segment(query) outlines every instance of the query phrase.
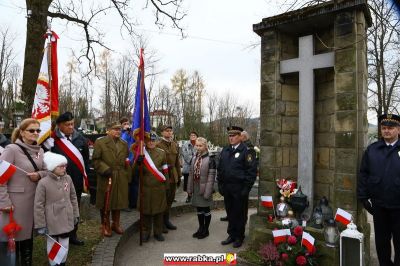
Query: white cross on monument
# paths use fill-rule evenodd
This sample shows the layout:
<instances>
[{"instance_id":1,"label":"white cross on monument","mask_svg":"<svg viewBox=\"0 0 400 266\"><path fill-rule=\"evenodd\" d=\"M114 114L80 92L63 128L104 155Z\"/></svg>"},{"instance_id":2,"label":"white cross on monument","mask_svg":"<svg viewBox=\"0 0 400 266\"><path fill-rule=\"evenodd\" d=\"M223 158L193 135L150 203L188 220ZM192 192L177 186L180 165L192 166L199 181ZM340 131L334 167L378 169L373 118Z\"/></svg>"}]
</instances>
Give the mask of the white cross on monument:
<instances>
[{"instance_id":1,"label":"white cross on monument","mask_svg":"<svg viewBox=\"0 0 400 266\"><path fill-rule=\"evenodd\" d=\"M314 55L314 49L313 36L310 35L299 38L299 58L280 61L280 74L299 72L299 124L298 159L298 185L300 185L304 194L307 195L309 203L310 204L305 213L310 218L313 209L314 187L314 103L314 97L315 93L314 82L314 69L328 68L334 66L334 52Z\"/></svg>"}]
</instances>

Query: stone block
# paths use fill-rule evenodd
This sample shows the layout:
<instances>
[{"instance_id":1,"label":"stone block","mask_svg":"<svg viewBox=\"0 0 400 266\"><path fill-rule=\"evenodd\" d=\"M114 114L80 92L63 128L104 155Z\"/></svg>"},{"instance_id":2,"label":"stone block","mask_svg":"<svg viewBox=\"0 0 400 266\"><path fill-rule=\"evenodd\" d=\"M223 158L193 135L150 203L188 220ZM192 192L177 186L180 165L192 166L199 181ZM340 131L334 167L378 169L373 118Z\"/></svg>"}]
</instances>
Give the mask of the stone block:
<instances>
[{"instance_id":1,"label":"stone block","mask_svg":"<svg viewBox=\"0 0 400 266\"><path fill-rule=\"evenodd\" d=\"M261 82L267 82L276 81L277 77L277 70L276 63L274 62L262 62L261 71Z\"/></svg>"},{"instance_id":2,"label":"stone block","mask_svg":"<svg viewBox=\"0 0 400 266\"><path fill-rule=\"evenodd\" d=\"M331 207L339 207L343 209L351 211L355 211L357 206L356 192L355 194L354 191L345 190L341 189L335 189L334 204L335 205Z\"/></svg>"},{"instance_id":3,"label":"stone block","mask_svg":"<svg viewBox=\"0 0 400 266\"><path fill-rule=\"evenodd\" d=\"M335 76L336 90L337 93L343 93L354 92L354 91L356 87L356 76L355 72L336 72Z\"/></svg>"},{"instance_id":4,"label":"stone block","mask_svg":"<svg viewBox=\"0 0 400 266\"><path fill-rule=\"evenodd\" d=\"M352 72L356 71L356 50L354 49L340 49L342 50L337 50L335 53L335 70L338 72Z\"/></svg>"},{"instance_id":5,"label":"stone block","mask_svg":"<svg viewBox=\"0 0 400 266\"><path fill-rule=\"evenodd\" d=\"M335 149L330 149L330 169L335 169L336 162L335 159L336 158L335 155L336 154Z\"/></svg>"},{"instance_id":6,"label":"stone block","mask_svg":"<svg viewBox=\"0 0 400 266\"><path fill-rule=\"evenodd\" d=\"M260 196L265 195L272 195L272 196L277 194L278 193L277 188L275 183L275 179L272 180L274 181L259 181L259 193L258 193Z\"/></svg>"},{"instance_id":7,"label":"stone block","mask_svg":"<svg viewBox=\"0 0 400 266\"><path fill-rule=\"evenodd\" d=\"M335 117L335 131L338 132L347 132L356 131L357 129L357 120L356 111L337 111Z\"/></svg>"},{"instance_id":8,"label":"stone block","mask_svg":"<svg viewBox=\"0 0 400 266\"><path fill-rule=\"evenodd\" d=\"M299 90L298 85L296 85L282 84L282 100L286 101L297 102L299 101Z\"/></svg>"},{"instance_id":9,"label":"stone block","mask_svg":"<svg viewBox=\"0 0 400 266\"><path fill-rule=\"evenodd\" d=\"M282 132L285 133L297 133L299 128L298 119L299 121L298 117L282 117Z\"/></svg>"},{"instance_id":10,"label":"stone block","mask_svg":"<svg viewBox=\"0 0 400 266\"><path fill-rule=\"evenodd\" d=\"M334 128L334 115L329 115L331 116L317 116L315 119L315 128L316 132L322 132L320 133L327 132L331 132Z\"/></svg>"},{"instance_id":11,"label":"stone block","mask_svg":"<svg viewBox=\"0 0 400 266\"><path fill-rule=\"evenodd\" d=\"M298 134L293 134L292 137L292 146L298 146L298 137L299 139Z\"/></svg>"},{"instance_id":12,"label":"stone block","mask_svg":"<svg viewBox=\"0 0 400 266\"><path fill-rule=\"evenodd\" d=\"M334 139L335 139L336 147L341 148L354 148L357 146L356 139L356 133L354 132L343 132L341 133L336 133Z\"/></svg>"},{"instance_id":13,"label":"stone block","mask_svg":"<svg viewBox=\"0 0 400 266\"><path fill-rule=\"evenodd\" d=\"M282 149L281 147L277 147L276 150L276 165L277 167L281 167L283 164L283 154Z\"/></svg>"},{"instance_id":14,"label":"stone block","mask_svg":"<svg viewBox=\"0 0 400 266\"><path fill-rule=\"evenodd\" d=\"M339 189L346 190L356 190L357 180L357 175L353 174L336 174L335 177L336 182L335 183L335 187Z\"/></svg>"},{"instance_id":15,"label":"stone block","mask_svg":"<svg viewBox=\"0 0 400 266\"><path fill-rule=\"evenodd\" d=\"M329 148L316 148L315 151L315 167L319 169L329 169L329 168L330 157Z\"/></svg>"},{"instance_id":16,"label":"stone block","mask_svg":"<svg viewBox=\"0 0 400 266\"><path fill-rule=\"evenodd\" d=\"M275 115L276 113L277 101L276 103L275 99L271 99L273 100L261 100L260 110L260 114L263 115Z\"/></svg>"},{"instance_id":17,"label":"stone block","mask_svg":"<svg viewBox=\"0 0 400 266\"><path fill-rule=\"evenodd\" d=\"M315 143L316 147L334 147L335 145L335 141L334 134L332 133L320 133L316 132L315 135Z\"/></svg>"},{"instance_id":18,"label":"stone block","mask_svg":"<svg viewBox=\"0 0 400 266\"><path fill-rule=\"evenodd\" d=\"M282 167L280 173L280 177L285 178L297 179L298 171L296 166L296 168L290 167Z\"/></svg>"},{"instance_id":19,"label":"stone block","mask_svg":"<svg viewBox=\"0 0 400 266\"><path fill-rule=\"evenodd\" d=\"M290 148L290 164L288 164L292 167L297 167L298 165L298 148Z\"/></svg>"},{"instance_id":20,"label":"stone block","mask_svg":"<svg viewBox=\"0 0 400 266\"><path fill-rule=\"evenodd\" d=\"M281 139L281 146L285 147L290 146L291 146L292 142L292 135L290 134L281 134L280 141Z\"/></svg>"},{"instance_id":21,"label":"stone block","mask_svg":"<svg viewBox=\"0 0 400 266\"><path fill-rule=\"evenodd\" d=\"M275 130L276 124L276 116L272 115L264 115L260 117L260 124L261 134L261 138L263 138L263 136L264 132L273 131Z\"/></svg>"},{"instance_id":22,"label":"stone block","mask_svg":"<svg viewBox=\"0 0 400 266\"><path fill-rule=\"evenodd\" d=\"M262 62L267 63L273 63L277 61L277 55L278 49L274 48L265 48L263 50L261 58Z\"/></svg>"},{"instance_id":23,"label":"stone block","mask_svg":"<svg viewBox=\"0 0 400 266\"><path fill-rule=\"evenodd\" d=\"M297 102L293 102L287 101L286 104L285 113L283 113L287 116L298 116L299 114L299 103Z\"/></svg>"},{"instance_id":24,"label":"stone block","mask_svg":"<svg viewBox=\"0 0 400 266\"><path fill-rule=\"evenodd\" d=\"M324 169L315 169L315 181L316 183L331 184L334 182L334 174L335 176L334 170Z\"/></svg>"},{"instance_id":25,"label":"stone block","mask_svg":"<svg viewBox=\"0 0 400 266\"><path fill-rule=\"evenodd\" d=\"M346 12L342 12L337 14L336 17L335 21L335 25L348 24L349 24L353 23L354 19L353 12L348 11Z\"/></svg>"},{"instance_id":26,"label":"stone block","mask_svg":"<svg viewBox=\"0 0 400 266\"><path fill-rule=\"evenodd\" d=\"M270 132L265 132L260 142L261 142L261 145L266 146L271 146L275 147L280 146L280 136L278 133Z\"/></svg>"},{"instance_id":27,"label":"stone block","mask_svg":"<svg viewBox=\"0 0 400 266\"><path fill-rule=\"evenodd\" d=\"M265 146L261 146L260 153L260 168L263 167L275 167L276 157L275 159L276 149L275 147Z\"/></svg>"},{"instance_id":28,"label":"stone block","mask_svg":"<svg viewBox=\"0 0 400 266\"><path fill-rule=\"evenodd\" d=\"M355 149L351 149L337 148L335 151L335 169L336 173L349 174L355 174L358 172L357 165L357 150Z\"/></svg>"},{"instance_id":29,"label":"stone block","mask_svg":"<svg viewBox=\"0 0 400 266\"><path fill-rule=\"evenodd\" d=\"M315 199L320 199L324 196L328 198L328 199L331 198L331 190L332 184L320 183L315 183L315 187L314 194Z\"/></svg>"},{"instance_id":30,"label":"stone block","mask_svg":"<svg viewBox=\"0 0 400 266\"><path fill-rule=\"evenodd\" d=\"M282 166L283 166L287 167L290 166L290 148L286 147L284 147L281 149L282 157Z\"/></svg>"},{"instance_id":31,"label":"stone block","mask_svg":"<svg viewBox=\"0 0 400 266\"><path fill-rule=\"evenodd\" d=\"M286 106L285 102L283 101L276 101L276 114L283 115L285 114Z\"/></svg>"},{"instance_id":32,"label":"stone block","mask_svg":"<svg viewBox=\"0 0 400 266\"><path fill-rule=\"evenodd\" d=\"M261 94L260 96L261 100L268 100L275 99L276 95L275 84L277 83L273 82L265 82L261 84Z\"/></svg>"},{"instance_id":33,"label":"stone block","mask_svg":"<svg viewBox=\"0 0 400 266\"><path fill-rule=\"evenodd\" d=\"M259 180L262 181L271 181L275 180L275 177L277 172L277 168L269 167L260 167L259 172ZM260 184L259 187L259 191L261 187L261 185Z\"/></svg>"},{"instance_id":34,"label":"stone block","mask_svg":"<svg viewBox=\"0 0 400 266\"><path fill-rule=\"evenodd\" d=\"M356 110L358 105L357 104L357 94L354 92L350 92L348 93L340 93L336 94L336 110L340 111L351 110Z\"/></svg>"}]
</instances>

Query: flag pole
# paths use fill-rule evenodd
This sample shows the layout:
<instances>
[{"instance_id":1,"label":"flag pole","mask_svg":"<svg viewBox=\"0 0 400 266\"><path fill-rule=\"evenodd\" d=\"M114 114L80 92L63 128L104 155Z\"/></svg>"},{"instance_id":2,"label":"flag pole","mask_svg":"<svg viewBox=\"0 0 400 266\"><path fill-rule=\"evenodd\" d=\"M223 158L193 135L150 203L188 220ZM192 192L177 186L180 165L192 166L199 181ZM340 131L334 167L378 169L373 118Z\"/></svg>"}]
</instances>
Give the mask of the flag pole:
<instances>
[{"instance_id":1,"label":"flag pole","mask_svg":"<svg viewBox=\"0 0 400 266\"><path fill-rule=\"evenodd\" d=\"M139 70L137 71L141 71L140 80L140 135L139 139L140 155L144 157L144 129L145 131L144 124L144 71L143 48L141 48L140 51L139 66ZM140 204L139 208L140 216L139 222L140 240L140 245L142 245L143 233L143 162L142 162L139 167L139 188Z\"/></svg>"}]
</instances>

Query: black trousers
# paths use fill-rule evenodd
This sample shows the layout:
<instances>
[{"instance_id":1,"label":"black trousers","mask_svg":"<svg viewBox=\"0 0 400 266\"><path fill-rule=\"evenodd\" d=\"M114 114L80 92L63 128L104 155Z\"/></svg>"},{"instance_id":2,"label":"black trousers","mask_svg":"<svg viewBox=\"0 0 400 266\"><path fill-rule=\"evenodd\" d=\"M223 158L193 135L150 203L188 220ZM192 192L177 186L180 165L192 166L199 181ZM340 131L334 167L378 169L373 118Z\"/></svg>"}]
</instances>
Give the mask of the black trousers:
<instances>
[{"instance_id":1,"label":"black trousers","mask_svg":"<svg viewBox=\"0 0 400 266\"><path fill-rule=\"evenodd\" d=\"M378 258L380 266L400 266L400 228L399 224L400 216L400 209L389 209L379 206L373 205L373 217L375 233L375 241ZM394 251L395 251L394 264L391 260L391 240L393 239Z\"/></svg>"},{"instance_id":2,"label":"black trousers","mask_svg":"<svg viewBox=\"0 0 400 266\"><path fill-rule=\"evenodd\" d=\"M227 231L228 235L235 239L244 240L245 227L247 219L247 209L245 212L245 208L247 205L248 195L242 195L243 185L239 184L224 184L224 201L226 209L228 220L228 227Z\"/></svg>"},{"instance_id":3,"label":"black trousers","mask_svg":"<svg viewBox=\"0 0 400 266\"><path fill-rule=\"evenodd\" d=\"M184 178L183 191L187 192L187 188L188 180L189 173L185 174L183 174Z\"/></svg>"}]
</instances>

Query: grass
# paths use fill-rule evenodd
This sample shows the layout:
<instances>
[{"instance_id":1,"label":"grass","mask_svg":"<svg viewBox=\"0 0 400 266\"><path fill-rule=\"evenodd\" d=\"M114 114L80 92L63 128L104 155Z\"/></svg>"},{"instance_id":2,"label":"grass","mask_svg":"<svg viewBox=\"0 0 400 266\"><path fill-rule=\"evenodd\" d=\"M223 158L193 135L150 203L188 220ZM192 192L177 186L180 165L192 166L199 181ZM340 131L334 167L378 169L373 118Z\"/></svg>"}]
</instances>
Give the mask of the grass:
<instances>
[{"instance_id":1,"label":"grass","mask_svg":"<svg viewBox=\"0 0 400 266\"><path fill-rule=\"evenodd\" d=\"M95 246L99 243L102 238L100 234L100 226L99 221L95 220L86 220L79 224L78 234L79 238L85 241L85 246L77 246L71 245L68 253L67 262L66 260L67 265L76 265L83 266L90 265ZM34 237L33 258L33 266L45 266L49 265L48 263L46 249L46 242L45 238L41 236Z\"/></svg>"},{"instance_id":2,"label":"grass","mask_svg":"<svg viewBox=\"0 0 400 266\"><path fill-rule=\"evenodd\" d=\"M241 251L238 254L239 257L252 264L261 265L263 265L263 262L260 255L259 256L258 252L249 248L248 249Z\"/></svg>"}]
</instances>

